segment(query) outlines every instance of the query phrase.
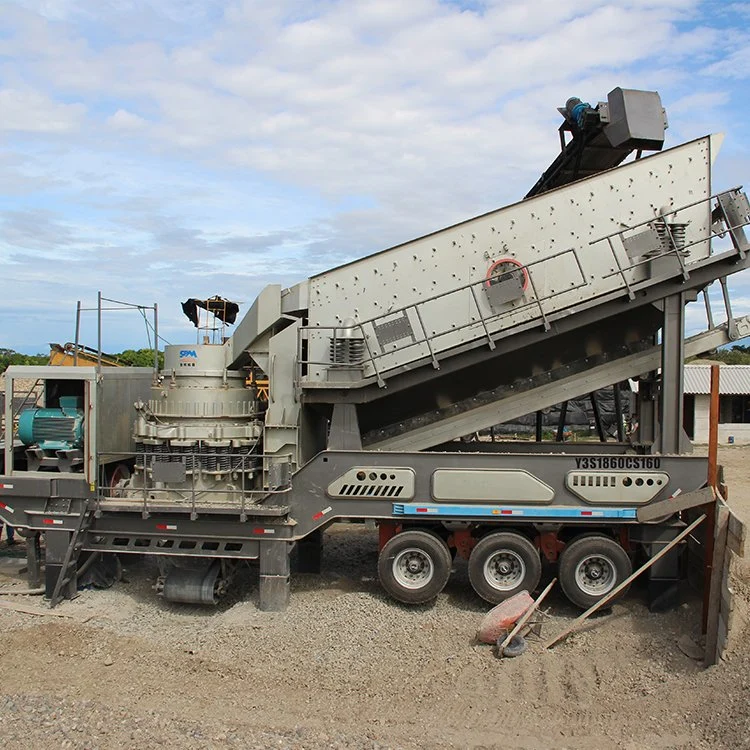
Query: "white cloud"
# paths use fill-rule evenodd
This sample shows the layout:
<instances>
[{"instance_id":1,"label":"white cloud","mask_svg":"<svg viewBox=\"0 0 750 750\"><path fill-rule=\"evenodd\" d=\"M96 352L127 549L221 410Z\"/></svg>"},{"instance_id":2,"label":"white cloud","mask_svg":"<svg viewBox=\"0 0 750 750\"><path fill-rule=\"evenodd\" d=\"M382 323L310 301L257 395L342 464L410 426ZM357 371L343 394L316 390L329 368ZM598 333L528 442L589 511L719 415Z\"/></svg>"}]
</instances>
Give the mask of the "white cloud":
<instances>
[{"instance_id":1,"label":"white cloud","mask_svg":"<svg viewBox=\"0 0 750 750\"><path fill-rule=\"evenodd\" d=\"M65 104L57 102L37 91L5 88L0 90L0 131L17 131L37 133L61 133L70 132L80 127L87 108L81 103Z\"/></svg>"},{"instance_id":2,"label":"white cloud","mask_svg":"<svg viewBox=\"0 0 750 750\"><path fill-rule=\"evenodd\" d=\"M82 278L66 275L60 282L79 291L108 283L167 300L193 283L211 287L220 282L245 298L274 273L288 281L520 198L557 153L559 117L555 110L572 94L596 103L613 87L658 88L669 110L671 142L709 126L743 133L737 89L727 77L745 75L746 38L737 31L728 37L698 0L560 0L476 2L476 11L432 0L15 0L0 6L0 110L0 127L18 158L0 178L13 201L5 220L16 231L38 214L43 229L58 228L88 259L90 272ZM19 274L42 249L14 235L15 268ZM745 131L735 142L730 173L746 160L750 135ZM126 265L138 257L136 278L131 282Z\"/></svg>"},{"instance_id":3,"label":"white cloud","mask_svg":"<svg viewBox=\"0 0 750 750\"><path fill-rule=\"evenodd\" d=\"M143 118L135 114L124 109L118 109L114 114L107 118L107 124L118 130L141 130L147 126L147 121Z\"/></svg>"}]
</instances>

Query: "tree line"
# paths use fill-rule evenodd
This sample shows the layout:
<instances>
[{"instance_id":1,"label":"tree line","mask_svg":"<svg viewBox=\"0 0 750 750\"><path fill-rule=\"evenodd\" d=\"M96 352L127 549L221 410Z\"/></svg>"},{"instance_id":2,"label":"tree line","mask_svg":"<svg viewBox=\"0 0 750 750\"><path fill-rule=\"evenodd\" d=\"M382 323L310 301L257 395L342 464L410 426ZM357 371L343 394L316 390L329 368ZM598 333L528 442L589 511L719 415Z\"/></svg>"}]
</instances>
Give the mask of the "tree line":
<instances>
[{"instance_id":1,"label":"tree line","mask_svg":"<svg viewBox=\"0 0 750 750\"><path fill-rule=\"evenodd\" d=\"M8 348L0 348L0 373L4 372L9 365L47 365L49 361L49 354L25 355ZM128 349L116 354L106 354L107 357L116 361L121 365L126 366L153 367L154 358L153 349ZM163 353L159 351L159 365L163 367Z\"/></svg>"},{"instance_id":2,"label":"tree line","mask_svg":"<svg viewBox=\"0 0 750 750\"><path fill-rule=\"evenodd\" d=\"M698 359L704 358L730 365L750 365L750 346L744 345L734 345L730 348L720 349L708 354L703 355Z\"/></svg>"},{"instance_id":3,"label":"tree line","mask_svg":"<svg viewBox=\"0 0 750 750\"><path fill-rule=\"evenodd\" d=\"M750 345L743 345L736 344L728 348L720 349L701 357L732 365L750 365ZM49 361L49 354L28 355L19 353L11 349L0 348L0 374L10 365L46 365ZM153 349L128 349L116 354L107 354L107 357L115 360L120 364L124 366L153 367ZM159 352L159 367L163 367L163 352Z\"/></svg>"}]
</instances>

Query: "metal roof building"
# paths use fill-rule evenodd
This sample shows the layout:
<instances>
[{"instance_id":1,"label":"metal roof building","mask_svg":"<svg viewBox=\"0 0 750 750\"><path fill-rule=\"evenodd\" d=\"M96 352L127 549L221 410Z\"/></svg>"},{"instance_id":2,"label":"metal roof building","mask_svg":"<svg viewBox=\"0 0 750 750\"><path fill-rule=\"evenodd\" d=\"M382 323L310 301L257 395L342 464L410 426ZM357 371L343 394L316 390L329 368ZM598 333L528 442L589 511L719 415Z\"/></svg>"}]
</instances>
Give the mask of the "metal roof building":
<instances>
[{"instance_id":1,"label":"metal roof building","mask_svg":"<svg viewBox=\"0 0 750 750\"><path fill-rule=\"evenodd\" d=\"M720 372L719 389L721 395L739 395L750 394L750 365L732 365L720 364ZM710 391L710 375L711 367L707 364L690 364L684 366L684 393L691 394L709 395Z\"/></svg>"},{"instance_id":2,"label":"metal roof building","mask_svg":"<svg viewBox=\"0 0 750 750\"><path fill-rule=\"evenodd\" d=\"M740 443L750 444L750 365L728 365L720 363L719 391L720 389L718 436L721 443L735 444ZM690 364L684 366L684 413L683 426L689 438L697 443L706 443L708 438L710 415L710 378L712 361L704 364Z\"/></svg>"}]
</instances>

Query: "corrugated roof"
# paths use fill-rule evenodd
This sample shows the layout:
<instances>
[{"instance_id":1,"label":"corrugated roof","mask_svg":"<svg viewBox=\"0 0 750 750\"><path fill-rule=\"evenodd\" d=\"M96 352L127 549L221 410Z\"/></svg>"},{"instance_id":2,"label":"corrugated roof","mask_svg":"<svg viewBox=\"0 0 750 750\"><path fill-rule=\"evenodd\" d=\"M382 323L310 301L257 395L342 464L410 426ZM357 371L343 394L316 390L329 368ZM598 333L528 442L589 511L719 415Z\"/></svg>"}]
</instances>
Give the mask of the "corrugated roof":
<instances>
[{"instance_id":1,"label":"corrugated roof","mask_svg":"<svg viewBox=\"0 0 750 750\"><path fill-rule=\"evenodd\" d=\"M721 364L719 385L721 395L733 395L750 394L750 365L731 365ZM710 394L710 376L711 366L691 364L684 367L684 392L688 394Z\"/></svg>"}]
</instances>

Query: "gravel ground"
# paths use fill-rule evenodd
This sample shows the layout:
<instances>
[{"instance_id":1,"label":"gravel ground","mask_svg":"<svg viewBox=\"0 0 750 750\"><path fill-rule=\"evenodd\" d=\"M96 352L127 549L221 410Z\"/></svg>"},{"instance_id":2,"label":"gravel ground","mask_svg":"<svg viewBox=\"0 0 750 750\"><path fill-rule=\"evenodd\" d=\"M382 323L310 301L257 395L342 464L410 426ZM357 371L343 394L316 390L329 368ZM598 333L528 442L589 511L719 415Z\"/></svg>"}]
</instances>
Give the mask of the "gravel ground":
<instances>
[{"instance_id":1,"label":"gravel ground","mask_svg":"<svg viewBox=\"0 0 750 750\"><path fill-rule=\"evenodd\" d=\"M519 748L523 749L694 748L701 750L750 747L750 643L737 631L728 662L705 671L676 646L681 635L698 633L700 603L690 596L674 613L649 614L642 591L637 586L623 602L551 651L543 652L532 638L529 651L517 659L498 661L491 647L475 643L475 630L488 607L470 591L465 563L459 560L449 585L433 606L405 607L386 599L376 579L377 535L363 527L339 525L327 532L323 574L294 576L292 602L286 613L261 613L257 608L257 571L243 569L231 597L214 609L171 605L157 598L152 588L158 570L153 559L126 558L125 580L108 591L87 591L54 611L66 617L41 617L0 609L2 640L0 711L4 748L271 748ZM553 592L544 637L560 631L578 612ZM13 561L4 556L0 570L1 587L24 586ZM745 509L747 485L730 475L733 498ZM740 580L740 626L744 621L750 585ZM739 467L750 467L750 449L738 449L731 459ZM14 602L42 608L40 598L12 597Z\"/></svg>"}]
</instances>

